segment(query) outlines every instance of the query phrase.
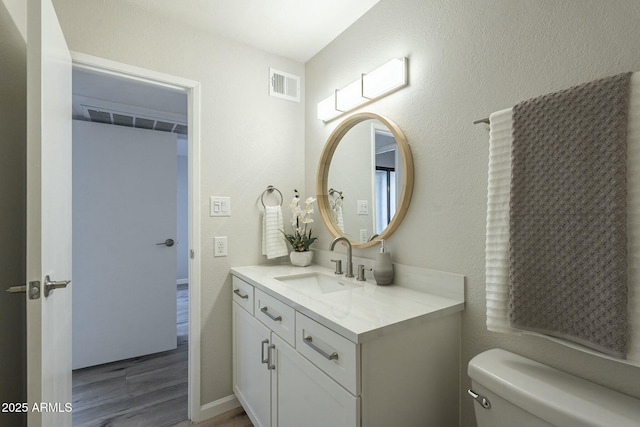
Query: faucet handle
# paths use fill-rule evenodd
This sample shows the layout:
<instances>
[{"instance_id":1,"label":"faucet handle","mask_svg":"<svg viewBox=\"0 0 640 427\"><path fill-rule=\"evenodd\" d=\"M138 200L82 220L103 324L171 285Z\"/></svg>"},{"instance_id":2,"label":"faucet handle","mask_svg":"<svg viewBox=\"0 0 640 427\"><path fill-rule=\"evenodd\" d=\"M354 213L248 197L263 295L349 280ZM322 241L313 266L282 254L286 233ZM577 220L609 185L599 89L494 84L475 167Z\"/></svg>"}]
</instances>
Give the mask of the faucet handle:
<instances>
[{"instance_id":1,"label":"faucet handle","mask_svg":"<svg viewBox=\"0 0 640 427\"><path fill-rule=\"evenodd\" d=\"M338 259L335 259L330 261L335 263L335 270L334 274L339 275L343 274L342 267L342 260Z\"/></svg>"},{"instance_id":2,"label":"faucet handle","mask_svg":"<svg viewBox=\"0 0 640 427\"><path fill-rule=\"evenodd\" d=\"M365 272L366 271L372 271L372 268L366 269L365 266L366 265L360 264L358 266L358 275L356 280L361 281L366 281Z\"/></svg>"}]
</instances>

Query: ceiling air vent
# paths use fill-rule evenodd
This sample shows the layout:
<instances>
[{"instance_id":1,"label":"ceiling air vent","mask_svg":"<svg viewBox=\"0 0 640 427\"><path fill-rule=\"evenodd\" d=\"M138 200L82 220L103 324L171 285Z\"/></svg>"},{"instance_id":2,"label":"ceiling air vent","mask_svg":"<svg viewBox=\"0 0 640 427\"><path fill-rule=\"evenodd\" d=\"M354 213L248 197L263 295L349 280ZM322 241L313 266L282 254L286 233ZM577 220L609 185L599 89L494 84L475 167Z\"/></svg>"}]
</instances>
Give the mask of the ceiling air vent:
<instances>
[{"instance_id":1,"label":"ceiling air vent","mask_svg":"<svg viewBox=\"0 0 640 427\"><path fill-rule=\"evenodd\" d=\"M187 125L181 122L181 118L176 117L167 113L162 114L167 119L160 119L156 117L151 117L152 113L149 111L149 116L143 117L139 114L120 111L115 111L103 108L91 107L82 104L83 118L95 122L153 130L160 131L177 133L178 134L187 135L188 131Z\"/></svg>"},{"instance_id":2,"label":"ceiling air vent","mask_svg":"<svg viewBox=\"0 0 640 427\"><path fill-rule=\"evenodd\" d=\"M287 99L293 101L300 102L300 77L276 69L270 68L270 95L276 97Z\"/></svg>"}]
</instances>

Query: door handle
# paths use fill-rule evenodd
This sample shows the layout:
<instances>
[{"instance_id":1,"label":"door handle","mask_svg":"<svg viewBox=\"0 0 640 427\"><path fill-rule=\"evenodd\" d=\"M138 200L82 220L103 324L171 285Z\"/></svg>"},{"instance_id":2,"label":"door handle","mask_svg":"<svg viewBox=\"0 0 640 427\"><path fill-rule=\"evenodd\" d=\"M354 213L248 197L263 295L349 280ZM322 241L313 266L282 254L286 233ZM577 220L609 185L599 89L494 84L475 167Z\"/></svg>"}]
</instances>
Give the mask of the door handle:
<instances>
[{"instance_id":1,"label":"door handle","mask_svg":"<svg viewBox=\"0 0 640 427\"><path fill-rule=\"evenodd\" d=\"M40 295L40 282L38 281L29 282L28 290L29 288L29 299L39 299ZM27 293L27 284L22 285L13 286L5 290L9 293Z\"/></svg>"},{"instance_id":2,"label":"door handle","mask_svg":"<svg viewBox=\"0 0 640 427\"><path fill-rule=\"evenodd\" d=\"M51 282L49 274L45 278L44 294L47 298L51 292L55 289L66 288L66 287L70 282L70 280L64 281L52 281Z\"/></svg>"},{"instance_id":3,"label":"door handle","mask_svg":"<svg viewBox=\"0 0 640 427\"><path fill-rule=\"evenodd\" d=\"M276 368L275 364L273 363L272 354L272 350L273 350L277 347L273 344L270 344L268 347L268 351L267 358L268 362L267 363L267 369L270 370L275 370Z\"/></svg>"},{"instance_id":4,"label":"door handle","mask_svg":"<svg viewBox=\"0 0 640 427\"><path fill-rule=\"evenodd\" d=\"M164 242L156 243L156 245L166 245L164 246L170 247L174 245L174 240L169 238L170 239L166 239Z\"/></svg>"},{"instance_id":5,"label":"door handle","mask_svg":"<svg viewBox=\"0 0 640 427\"><path fill-rule=\"evenodd\" d=\"M269 364L269 357L265 358L264 353L265 353L265 349L264 345L267 344L269 344L269 339L267 338L261 342L261 356L262 364Z\"/></svg>"}]
</instances>

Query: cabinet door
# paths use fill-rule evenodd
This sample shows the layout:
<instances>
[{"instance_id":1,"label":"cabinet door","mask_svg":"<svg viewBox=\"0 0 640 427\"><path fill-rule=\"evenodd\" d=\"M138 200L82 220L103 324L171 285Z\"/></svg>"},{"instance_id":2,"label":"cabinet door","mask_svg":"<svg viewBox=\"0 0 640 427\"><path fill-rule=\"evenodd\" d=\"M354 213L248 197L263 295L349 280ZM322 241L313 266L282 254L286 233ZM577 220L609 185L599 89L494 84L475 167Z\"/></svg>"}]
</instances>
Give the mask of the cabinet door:
<instances>
[{"instance_id":1,"label":"cabinet door","mask_svg":"<svg viewBox=\"0 0 640 427\"><path fill-rule=\"evenodd\" d=\"M267 427L271 426L270 372L265 362L269 349L270 342L269 340L271 331L235 302L233 302L233 390L255 427Z\"/></svg>"},{"instance_id":2,"label":"cabinet door","mask_svg":"<svg viewBox=\"0 0 640 427\"><path fill-rule=\"evenodd\" d=\"M275 368L272 372L271 388L272 392L272 425L280 427L323 427L330 426L334 427L347 426L354 427L360 425L360 404L359 400L298 353L284 341L273 333L272 341L275 346L272 352L272 358Z\"/></svg>"}]
</instances>

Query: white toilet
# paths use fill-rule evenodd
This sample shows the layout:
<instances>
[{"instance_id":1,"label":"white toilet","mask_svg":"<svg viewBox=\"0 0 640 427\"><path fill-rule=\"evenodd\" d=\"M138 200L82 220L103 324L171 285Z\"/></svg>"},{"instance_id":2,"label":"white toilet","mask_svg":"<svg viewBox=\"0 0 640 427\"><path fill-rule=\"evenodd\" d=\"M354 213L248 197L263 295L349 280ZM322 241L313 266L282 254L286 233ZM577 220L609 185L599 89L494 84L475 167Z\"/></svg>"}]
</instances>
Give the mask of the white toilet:
<instances>
[{"instance_id":1,"label":"white toilet","mask_svg":"<svg viewBox=\"0 0 640 427\"><path fill-rule=\"evenodd\" d=\"M468 364L468 374L472 381L472 387L468 394L475 399L474 407L478 427L578 426L583 427L597 426L604 427L640 426L640 400L628 396L534 361L500 349L492 349L475 356Z\"/></svg>"}]
</instances>

